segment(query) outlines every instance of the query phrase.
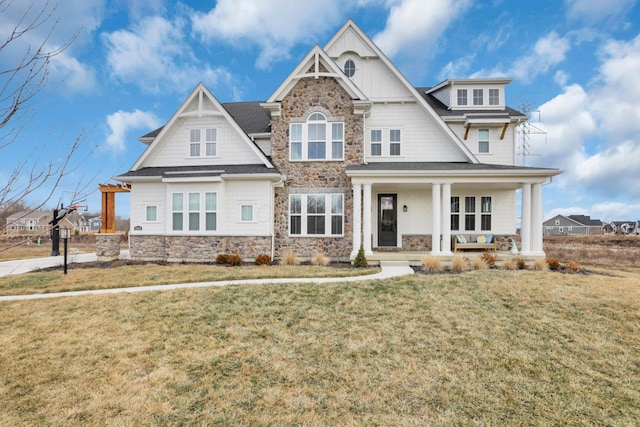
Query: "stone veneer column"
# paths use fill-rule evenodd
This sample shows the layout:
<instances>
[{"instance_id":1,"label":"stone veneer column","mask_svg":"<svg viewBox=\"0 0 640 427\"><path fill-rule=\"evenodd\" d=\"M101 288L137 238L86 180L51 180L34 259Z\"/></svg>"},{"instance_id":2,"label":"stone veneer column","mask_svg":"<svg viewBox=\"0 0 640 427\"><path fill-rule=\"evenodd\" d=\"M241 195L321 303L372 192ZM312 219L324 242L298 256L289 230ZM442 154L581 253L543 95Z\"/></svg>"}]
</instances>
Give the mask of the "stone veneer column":
<instances>
[{"instance_id":1,"label":"stone veneer column","mask_svg":"<svg viewBox=\"0 0 640 427\"><path fill-rule=\"evenodd\" d=\"M363 243L365 255L373 255L372 248L372 184L363 184L364 192L363 227Z\"/></svg>"},{"instance_id":2,"label":"stone veneer column","mask_svg":"<svg viewBox=\"0 0 640 427\"><path fill-rule=\"evenodd\" d=\"M441 253L440 237L441 225L441 184L435 182L432 186L432 245L432 249L431 254L436 255L440 255Z\"/></svg>"},{"instance_id":3,"label":"stone veneer column","mask_svg":"<svg viewBox=\"0 0 640 427\"><path fill-rule=\"evenodd\" d=\"M121 233L96 233L96 253L98 261L110 261L118 259L120 254L120 247Z\"/></svg>"},{"instance_id":4,"label":"stone veneer column","mask_svg":"<svg viewBox=\"0 0 640 427\"><path fill-rule=\"evenodd\" d=\"M362 217L362 184L353 184L353 237L353 246L351 256L354 259L360 248L362 242L361 237L362 229L361 231Z\"/></svg>"}]
</instances>

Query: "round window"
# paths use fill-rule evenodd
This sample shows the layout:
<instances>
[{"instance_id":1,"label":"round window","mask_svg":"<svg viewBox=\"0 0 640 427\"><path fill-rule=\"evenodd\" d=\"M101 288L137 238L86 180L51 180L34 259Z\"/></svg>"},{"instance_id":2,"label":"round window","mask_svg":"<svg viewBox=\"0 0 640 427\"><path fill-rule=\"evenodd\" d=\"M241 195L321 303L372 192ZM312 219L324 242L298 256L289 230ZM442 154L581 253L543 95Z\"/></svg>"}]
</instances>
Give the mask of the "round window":
<instances>
[{"instance_id":1,"label":"round window","mask_svg":"<svg viewBox=\"0 0 640 427\"><path fill-rule=\"evenodd\" d=\"M345 63L344 68L344 72L350 79L355 73L356 69L354 61L350 59L348 59Z\"/></svg>"}]
</instances>

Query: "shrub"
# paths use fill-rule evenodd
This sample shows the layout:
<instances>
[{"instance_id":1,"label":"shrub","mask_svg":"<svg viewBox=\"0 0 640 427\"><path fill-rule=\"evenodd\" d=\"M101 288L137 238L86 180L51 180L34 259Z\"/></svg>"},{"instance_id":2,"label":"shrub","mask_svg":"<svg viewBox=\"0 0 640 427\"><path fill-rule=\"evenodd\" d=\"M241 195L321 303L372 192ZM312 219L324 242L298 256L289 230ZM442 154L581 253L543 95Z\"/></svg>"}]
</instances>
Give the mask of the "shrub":
<instances>
[{"instance_id":1,"label":"shrub","mask_svg":"<svg viewBox=\"0 0 640 427\"><path fill-rule=\"evenodd\" d=\"M517 268L521 270L526 269L526 263L523 257L516 257L514 260L517 266Z\"/></svg>"},{"instance_id":2,"label":"shrub","mask_svg":"<svg viewBox=\"0 0 640 427\"><path fill-rule=\"evenodd\" d=\"M502 269L507 270L517 270L519 267L515 258L509 258L502 262Z\"/></svg>"},{"instance_id":3,"label":"shrub","mask_svg":"<svg viewBox=\"0 0 640 427\"><path fill-rule=\"evenodd\" d=\"M441 258L431 255L427 255L422 258L422 271L432 273L440 272L443 270L443 266Z\"/></svg>"},{"instance_id":4,"label":"shrub","mask_svg":"<svg viewBox=\"0 0 640 427\"><path fill-rule=\"evenodd\" d=\"M560 261L558 259L554 258L547 258L546 261L548 265L551 270L556 270L560 269L561 265Z\"/></svg>"},{"instance_id":5,"label":"shrub","mask_svg":"<svg viewBox=\"0 0 640 427\"><path fill-rule=\"evenodd\" d=\"M466 270L467 268L467 259L464 257L460 255L454 255L451 260L451 270L454 271L461 272Z\"/></svg>"},{"instance_id":6,"label":"shrub","mask_svg":"<svg viewBox=\"0 0 640 427\"><path fill-rule=\"evenodd\" d=\"M242 259L239 254L234 254L227 257L227 263L232 266L238 266L242 264Z\"/></svg>"},{"instance_id":7,"label":"shrub","mask_svg":"<svg viewBox=\"0 0 640 427\"><path fill-rule=\"evenodd\" d=\"M548 269L548 265L545 259L543 258L539 258L534 261L534 262L532 266L532 269L538 271L545 271Z\"/></svg>"},{"instance_id":8,"label":"shrub","mask_svg":"<svg viewBox=\"0 0 640 427\"><path fill-rule=\"evenodd\" d=\"M496 263L496 255L493 254L489 252L486 252L482 254L482 258L486 263L488 267L494 267Z\"/></svg>"},{"instance_id":9,"label":"shrub","mask_svg":"<svg viewBox=\"0 0 640 427\"><path fill-rule=\"evenodd\" d=\"M476 270L484 270L489 268L490 266L486 259L483 255L478 255L472 262L472 268Z\"/></svg>"},{"instance_id":10,"label":"shrub","mask_svg":"<svg viewBox=\"0 0 640 427\"><path fill-rule=\"evenodd\" d=\"M281 264L291 266L295 266L300 264L300 262L298 258L296 253L292 251L285 254L281 261Z\"/></svg>"},{"instance_id":11,"label":"shrub","mask_svg":"<svg viewBox=\"0 0 640 427\"><path fill-rule=\"evenodd\" d=\"M577 272L581 271L582 267L578 262L574 261L570 261L567 265L567 268L572 272Z\"/></svg>"},{"instance_id":12,"label":"shrub","mask_svg":"<svg viewBox=\"0 0 640 427\"><path fill-rule=\"evenodd\" d=\"M225 253L220 253L222 254L217 255L216 259L216 263L219 264L228 264L229 262L229 255Z\"/></svg>"},{"instance_id":13,"label":"shrub","mask_svg":"<svg viewBox=\"0 0 640 427\"><path fill-rule=\"evenodd\" d=\"M364 251L363 246L361 246L354 261L354 266L360 268L364 268L368 267L368 262L365 255Z\"/></svg>"},{"instance_id":14,"label":"shrub","mask_svg":"<svg viewBox=\"0 0 640 427\"><path fill-rule=\"evenodd\" d=\"M267 254L260 254L256 256L255 263L258 265L271 265L271 257Z\"/></svg>"},{"instance_id":15,"label":"shrub","mask_svg":"<svg viewBox=\"0 0 640 427\"><path fill-rule=\"evenodd\" d=\"M328 257L323 254L319 252L318 252L313 255L311 262L313 265L322 266L326 266L329 264L330 260Z\"/></svg>"}]
</instances>

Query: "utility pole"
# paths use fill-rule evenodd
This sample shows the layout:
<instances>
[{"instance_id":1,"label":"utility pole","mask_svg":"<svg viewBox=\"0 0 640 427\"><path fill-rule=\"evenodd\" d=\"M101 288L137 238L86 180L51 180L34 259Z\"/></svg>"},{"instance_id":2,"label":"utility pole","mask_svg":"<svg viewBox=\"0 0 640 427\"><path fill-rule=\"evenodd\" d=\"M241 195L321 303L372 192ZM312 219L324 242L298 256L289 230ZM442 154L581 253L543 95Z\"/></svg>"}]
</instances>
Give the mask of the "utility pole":
<instances>
[{"instance_id":1,"label":"utility pole","mask_svg":"<svg viewBox=\"0 0 640 427\"><path fill-rule=\"evenodd\" d=\"M518 134L519 145L518 148L517 155L522 157L522 165L527 166L527 157L535 156L539 156L539 154L533 153L531 149L531 143L530 141L531 135L544 135L546 144L546 137L547 133L543 130L531 123L531 113L538 113L538 122L541 122L540 114L540 110L536 109L532 109L530 103L526 102L522 102L519 110L527 116L527 120L522 123L519 127Z\"/></svg>"}]
</instances>

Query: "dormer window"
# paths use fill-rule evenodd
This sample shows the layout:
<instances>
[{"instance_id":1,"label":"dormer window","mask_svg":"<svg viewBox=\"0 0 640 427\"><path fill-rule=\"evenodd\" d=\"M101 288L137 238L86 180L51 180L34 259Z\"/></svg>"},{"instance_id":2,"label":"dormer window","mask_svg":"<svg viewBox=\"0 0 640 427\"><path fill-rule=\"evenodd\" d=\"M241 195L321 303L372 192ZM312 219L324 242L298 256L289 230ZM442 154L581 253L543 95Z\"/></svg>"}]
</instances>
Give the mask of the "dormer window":
<instances>
[{"instance_id":1,"label":"dormer window","mask_svg":"<svg viewBox=\"0 0 640 427\"><path fill-rule=\"evenodd\" d=\"M467 97L467 89L458 89L457 92L457 105L462 106L466 106L468 102Z\"/></svg>"},{"instance_id":2,"label":"dormer window","mask_svg":"<svg viewBox=\"0 0 640 427\"><path fill-rule=\"evenodd\" d=\"M344 68L344 72L346 76L350 78L354 76L356 69L356 67L354 61L350 59L348 59L345 63Z\"/></svg>"},{"instance_id":3,"label":"dormer window","mask_svg":"<svg viewBox=\"0 0 640 427\"><path fill-rule=\"evenodd\" d=\"M484 104L483 97L483 89L473 89L473 105L476 106L481 106Z\"/></svg>"},{"instance_id":4,"label":"dormer window","mask_svg":"<svg viewBox=\"0 0 640 427\"><path fill-rule=\"evenodd\" d=\"M499 89L489 89L489 105L499 105Z\"/></svg>"}]
</instances>

